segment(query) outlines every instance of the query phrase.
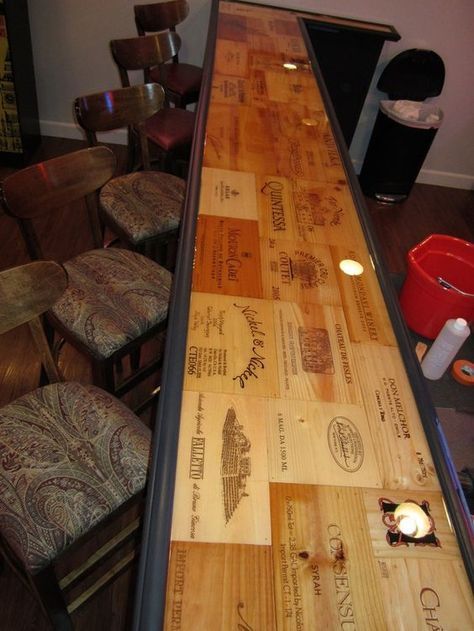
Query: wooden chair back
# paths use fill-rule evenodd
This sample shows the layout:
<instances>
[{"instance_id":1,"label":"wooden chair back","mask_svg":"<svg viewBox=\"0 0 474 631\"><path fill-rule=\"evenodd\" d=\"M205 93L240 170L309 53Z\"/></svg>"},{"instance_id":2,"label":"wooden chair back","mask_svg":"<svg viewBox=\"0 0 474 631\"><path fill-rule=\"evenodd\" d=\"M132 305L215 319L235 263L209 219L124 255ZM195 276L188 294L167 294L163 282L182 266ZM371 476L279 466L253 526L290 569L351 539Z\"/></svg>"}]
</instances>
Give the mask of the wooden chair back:
<instances>
[{"instance_id":1,"label":"wooden chair back","mask_svg":"<svg viewBox=\"0 0 474 631\"><path fill-rule=\"evenodd\" d=\"M169 29L174 31L176 25L182 22L188 16L190 8L187 0L172 0L168 1L148 4L134 5L135 20L138 34L141 35L148 33L167 30Z\"/></svg>"},{"instance_id":2,"label":"wooden chair back","mask_svg":"<svg viewBox=\"0 0 474 631\"><path fill-rule=\"evenodd\" d=\"M114 153L108 148L101 146L73 152L27 167L8 176L2 183L2 195L6 212L17 219L30 255L34 259L44 258L38 235L34 229L33 220L44 215L49 214L80 199L85 199L95 247L103 247L102 234L97 211L97 191L115 174L116 160Z\"/></svg>"},{"instance_id":3,"label":"wooden chair back","mask_svg":"<svg viewBox=\"0 0 474 631\"><path fill-rule=\"evenodd\" d=\"M53 358L39 317L53 306L66 289L68 282L66 271L61 265L52 261L37 261L6 270L0 272L0 334L5 333L27 322L34 341L37 347L43 365L50 382L61 381L62 377Z\"/></svg>"},{"instance_id":4,"label":"wooden chair back","mask_svg":"<svg viewBox=\"0 0 474 631\"><path fill-rule=\"evenodd\" d=\"M141 160L144 169L151 169L149 147L145 129L145 121L161 109L165 100L164 90L159 84L151 83L132 86L79 97L74 102L75 113L78 124L84 129L89 144L93 146L98 144L97 133L126 127L137 134L140 146Z\"/></svg>"},{"instance_id":5,"label":"wooden chair back","mask_svg":"<svg viewBox=\"0 0 474 631\"><path fill-rule=\"evenodd\" d=\"M115 39L110 42L110 46L113 58L118 67L122 84L125 87L130 85L129 71L140 70L144 70L144 80L146 84L150 81L149 70L154 67L160 67L175 56L176 56L181 46L181 39L177 33L166 31L166 32L140 37L121 39Z\"/></svg>"}]
</instances>

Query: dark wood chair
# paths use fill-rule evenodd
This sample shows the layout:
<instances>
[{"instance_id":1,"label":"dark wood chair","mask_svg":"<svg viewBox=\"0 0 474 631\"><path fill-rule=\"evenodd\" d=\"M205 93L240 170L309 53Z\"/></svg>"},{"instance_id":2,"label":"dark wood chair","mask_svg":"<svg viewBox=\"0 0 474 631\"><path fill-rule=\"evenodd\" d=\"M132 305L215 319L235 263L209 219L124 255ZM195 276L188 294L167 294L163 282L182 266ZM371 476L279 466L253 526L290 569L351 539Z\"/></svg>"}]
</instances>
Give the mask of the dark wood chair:
<instances>
[{"instance_id":1,"label":"dark wood chair","mask_svg":"<svg viewBox=\"0 0 474 631\"><path fill-rule=\"evenodd\" d=\"M68 285L66 270L53 261L38 261L0 272L0 335L28 322L51 384L28 393L0 408L0 550L7 563L37 596L42 608L56 630L73 629L70 614L108 583L134 559L135 547L124 554L124 546L138 533L139 518L134 519L86 560L58 579L57 568L66 555L71 563L71 553L79 547L83 557L83 544L109 521L117 525L119 516L130 503L141 499L146 481L151 439L150 430L124 405L108 393L94 386L61 381L39 318L61 298ZM95 581L68 601L72 588L87 578ZM105 568L106 558L116 563L99 576L93 571Z\"/></svg>"},{"instance_id":2,"label":"dark wood chair","mask_svg":"<svg viewBox=\"0 0 474 631\"><path fill-rule=\"evenodd\" d=\"M195 116L194 112L174 107L166 106L146 121L145 130L148 138L157 149L160 168L165 171L175 169L178 162L188 162L194 133L195 121ZM178 34L167 31L159 34L125 39L115 39L110 42L111 51L118 68L123 88L131 86L130 71L143 70L145 84L150 81L150 70L154 67L160 67L178 51L180 43L180 39Z\"/></svg>"},{"instance_id":3,"label":"dark wood chair","mask_svg":"<svg viewBox=\"0 0 474 631\"><path fill-rule=\"evenodd\" d=\"M99 199L102 220L127 246L157 260L169 269L173 269L177 235L181 218L186 185L184 180L168 173L151 170L149 147L145 131L146 122L161 110L164 97L163 88L155 83L150 83L97 93L76 98L74 105L77 121L84 130L90 147L99 145L96 133L128 127L130 149L129 166L137 158L142 170L125 174L112 178L101 189Z\"/></svg>"},{"instance_id":4,"label":"dark wood chair","mask_svg":"<svg viewBox=\"0 0 474 631\"><path fill-rule=\"evenodd\" d=\"M157 370L160 362L160 357L145 365L138 366L138 351L145 342L166 329L168 307L172 276L167 270L148 258L136 252L112 247L106 249L102 247L102 234L97 211L98 190L111 179L116 169L115 156L110 149L100 146L69 153L20 170L7 177L2 184L3 200L6 212L16 218L32 259L44 259L42 245L46 242L50 250L59 244L51 238L54 233L61 239L61 222L68 219L62 213L67 206L71 213L86 213L91 227L91 239L96 249L83 251L64 263L69 279L68 289L48 312L48 321L61 337L89 358L92 365L94 383L119 397ZM127 354L131 356L134 370L126 379L119 380L116 368ZM50 220L46 230L43 225L45 220ZM84 221L83 231L87 231L87 221ZM80 241L84 244L85 235L81 235Z\"/></svg>"},{"instance_id":5,"label":"dark wood chair","mask_svg":"<svg viewBox=\"0 0 474 631\"><path fill-rule=\"evenodd\" d=\"M202 79L202 68L191 64L180 62L178 52L173 55L171 63L162 64L150 70L150 80L158 82L164 85L168 98L176 107L183 108L198 101ZM134 11L137 30L139 36L168 30L176 33L176 26L185 20L189 13L189 3L185 0L173 0L157 3L134 5Z\"/></svg>"}]
</instances>

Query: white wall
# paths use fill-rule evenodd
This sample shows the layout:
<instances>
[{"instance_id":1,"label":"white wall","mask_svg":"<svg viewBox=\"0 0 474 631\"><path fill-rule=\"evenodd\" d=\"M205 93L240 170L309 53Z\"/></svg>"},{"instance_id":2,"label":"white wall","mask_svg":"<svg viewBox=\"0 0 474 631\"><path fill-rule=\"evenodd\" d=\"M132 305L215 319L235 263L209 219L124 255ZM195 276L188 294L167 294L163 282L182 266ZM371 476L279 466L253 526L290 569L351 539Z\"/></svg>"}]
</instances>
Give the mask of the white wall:
<instances>
[{"instance_id":1,"label":"white wall","mask_svg":"<svg viewBox=\"0 0 474 631\"><path fill-rule=\"evenodd\" d=\"M474 188L474 89L473 84L474 52L472 29L474 22L474 2L470 0L348 0L269 0L269 4L393 24L402 37L398 43L387 42L384 46L378 68L351 147L351 154L357 169L362 162L380 99L385 97L374 87L378 77L388 60L400 51L415 47L435 50L443 59L446 67L446 81L442 94L436 100L444 111L445 119L433 143L418 180L442 185ZM42 134L69 137L81 137L73 119L72 100L79 95L119 86L118 74L110 55L108 45L109 39L134 36L133 6L138 0L29 0L30 17ZM184 39L183 60L201 65L205 44L210 4L210 0L190 0L191 13L178 30Z\"/></svg>"}]
</instances>

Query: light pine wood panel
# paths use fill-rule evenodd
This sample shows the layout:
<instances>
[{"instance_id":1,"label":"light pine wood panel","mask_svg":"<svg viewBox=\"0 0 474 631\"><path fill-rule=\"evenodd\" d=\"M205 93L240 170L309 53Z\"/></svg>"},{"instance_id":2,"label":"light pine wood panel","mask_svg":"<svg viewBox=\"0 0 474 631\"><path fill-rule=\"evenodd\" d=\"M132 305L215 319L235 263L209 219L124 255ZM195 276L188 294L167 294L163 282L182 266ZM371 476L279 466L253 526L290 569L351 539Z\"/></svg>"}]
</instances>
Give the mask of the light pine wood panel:
<instances>
[{"instance_id":1,"label":"light pine wood panel","mask_svg":"<svg viewBox=\"0 0 474 631\"><path fill-rule=\"evenodd\" d=\"M277 350L281 397L288 398L345 403L362 403L362 396L354 365L349 337L342 309L336 306L301 304L283 302L273 302L275 334Z\"/></svg>"},{"instance_id":2,"label":"light pine wood panel","mask_svg":"<svg viewBox=\"0 0 474 631\"><path fill-rule=\"evenodd\" d=\"M337 272L337 279L342 297L342 302L350 336L352 342L361 342L395 346L397 345L387 310L385 306L376 274L374 270L373 263L365 248L340 246L332 245L331 250L334 268ZM340 263L345 260L354 261L362 265L363 270L362 274L351 275L344 273L340 268Z\"/></svg>"},{"instance_id":3,"label":"light pine wood panel","mask_svg":"<svg viewBox=\"0 0 474 631\"><path fill-rule=\"evenodd\" d=\"M340 182L336 184L305 180L298 178L287 178L268 174L257 178L257 199L260 235L268 237L289 240L301 240L332 245L344 244L349 248L357 245L365 250L365 242L346 184Z\"/></svg>"},{"instance_id":4,"label":"light pine wood panel","mask_svg":"<svg viewBox=\"0 0 474 631\"><path fill-rule=\"evenodd\" d=\"M185 369L185 390L191 390L267 396L279 396L278 374L275 370L276 356L272 302L250 298L193 292L191 300Z\"/></svg>"},{"instance_id":5,"label":"light pine wood panel","mask_svg":"<svg viewBox=\"0 0 474 631\"><path fill-rule=\"evenodd\" d=\"M361 490L357 489L283 484L272 484L270 490L271 497L274 575L275 579L275 595L278 629L295 630L303 628L338 629L346 627L378 631L386 628L385 611L378 567L373 557Z\"/></svg>"},{"instance_id":6,"label":"light pine wood panel","mask_svg":"<svg viewBox=\"0 0 474 631\"><path fill-rule=\"evenodd\" d=\"M279 482L324 485L381 487L382 483L369 426L363 406L335 403L301 401L276 399L268 402L270 412L267 417L268 460L270 480Z\"/></svg>"},{"instance_id":7,"label":"light pine wood panel","mask_svg":"<svg viewBox=\"0 0 474 631\"><path fill-rule=\"evenodd\" d=\"M337 278L329 248L325 245L294 241L283 241L275 239L261 239L260 243L261 257L261 267L263 287L263 296L268 299L288 301L302 303L341 305L341 298L339 292Z\"/></svg>"},{"instance_id":8,"label":"light pine wood panel","mask_svg":"<svg viewBox=\"0 0 474 631\"><path fill-rule=\"evenodd\" d=\"M376 454L383 477L383 487L390 489L438 489L438 483L433 462L410 386L402 364L398 349L367 344L353 345L354 358L363 393L363 399L369 421Z\"/></svg>"},{"instance_id":9,"label":"light pine wood panel","mask_svg":"<svg viewBox=\"0 0 474 631\"><path fill-rule=\"evenodd\" d=\"M172 535L172 540L223 543L241 543L267 545L271 544L266 435L266 419L269 413L267 400L246 396L185 392L183 396L182 417L181 421Z\"/></svg>"},{"instance_id":10,"label":"light pine wood panel","mask_svg":"<svg viewBox=\"0 0 474 631\"><path fill-rule=\"evenodd\" d=\"M165 619L165 629L179 629L183 631L193 631L197 628L204 629L275 629L271 557L271 547L234 545L219 545L179 542L173 542L171 546L169 581L170 588L167 597Z\"/></svg>"}]
</instances>

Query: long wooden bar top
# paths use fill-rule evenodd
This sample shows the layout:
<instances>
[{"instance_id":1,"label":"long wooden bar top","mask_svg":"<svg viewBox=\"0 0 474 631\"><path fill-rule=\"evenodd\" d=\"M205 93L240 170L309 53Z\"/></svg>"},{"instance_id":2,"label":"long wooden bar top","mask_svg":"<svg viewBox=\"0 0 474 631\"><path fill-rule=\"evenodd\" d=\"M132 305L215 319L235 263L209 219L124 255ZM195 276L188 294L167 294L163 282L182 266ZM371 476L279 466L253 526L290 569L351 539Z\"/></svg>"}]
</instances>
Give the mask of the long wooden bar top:
<instances>
[{"instance_id":1,"label":"long wooden bar top","mask_svg":"<svg viewBox=\"0 0 474 631\"><path fill-rule=\"evenodd\" d=\"M202 150L202 161L189 186L188 197L198 201L197 216L185 219L165 367L172 381L163 383L137 594L135 629L183 630L474 629L474 611L466 553L470 545L469 519L463 521L463 507L450 476L450 464L435 430L426 431L436 420L422 410L425 395L396 304L386 285L353 173L335 123L297 12L243 3L215 2L210 27L217 33L210 53L209 100L201 96L195 156ZM430 526L422 539L399 532L394 514L399 503L416 503ZM345 261L356 262L356 269L343 270Z\"/></svg>"}]
</instances>

